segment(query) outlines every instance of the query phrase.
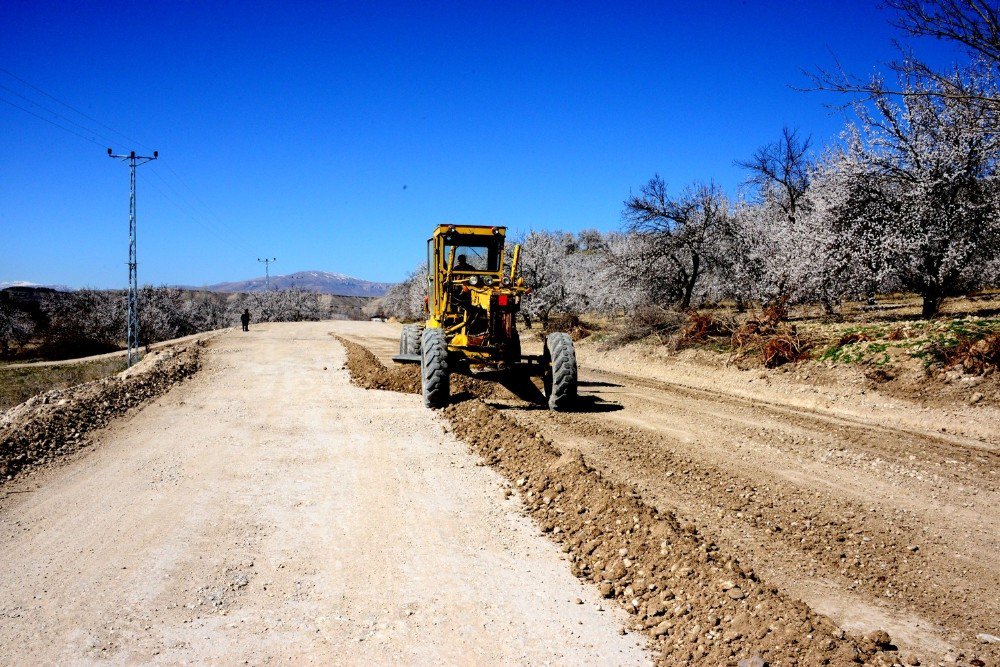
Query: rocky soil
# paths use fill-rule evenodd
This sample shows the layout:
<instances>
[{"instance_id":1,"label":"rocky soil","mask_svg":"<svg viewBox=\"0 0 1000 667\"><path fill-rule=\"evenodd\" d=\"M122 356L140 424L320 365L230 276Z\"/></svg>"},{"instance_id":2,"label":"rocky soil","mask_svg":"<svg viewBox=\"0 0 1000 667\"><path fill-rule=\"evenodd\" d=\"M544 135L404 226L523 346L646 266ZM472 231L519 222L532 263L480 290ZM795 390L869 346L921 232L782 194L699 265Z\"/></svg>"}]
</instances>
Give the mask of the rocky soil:
<instances>
[{"instance_id":1,"label":"rocky soil","mask_svg":"<svg viewBox=\"0 0 1000 667\"><path fill-rule=\"evenodd\" d=\"M364 390L352 384L344 368L345 350L328 333L368 331L368 322L260 324L247 333L232 330L218 334L199 356L200 370L190 379L89 436L95 446L9 483L0 495L0 665L96 664L539 665L644 665L650 658L641 633L618 633L629 615L569 572L566 554L543 536L506 490L516 488L449 432L441 413L425 411L417 394Z\"/></svg>"},{"instance_id":2,"label":"rocky soil","mask_svg":"<svg viewBox=\"0 0 1000 667\"><path fill-rule=\"evenodd\" d=\"M49 463L62 456L75 452L89 444L91 433L106 426L114 419L161 395L177 383L190 377L200 369L200 356L204 343L197 341L178 347L155 351L129 370L114 376L64 389L50 391L34 397L0 415L0 480L8 481L38 465Z\"/></svg>"}]
</instances>

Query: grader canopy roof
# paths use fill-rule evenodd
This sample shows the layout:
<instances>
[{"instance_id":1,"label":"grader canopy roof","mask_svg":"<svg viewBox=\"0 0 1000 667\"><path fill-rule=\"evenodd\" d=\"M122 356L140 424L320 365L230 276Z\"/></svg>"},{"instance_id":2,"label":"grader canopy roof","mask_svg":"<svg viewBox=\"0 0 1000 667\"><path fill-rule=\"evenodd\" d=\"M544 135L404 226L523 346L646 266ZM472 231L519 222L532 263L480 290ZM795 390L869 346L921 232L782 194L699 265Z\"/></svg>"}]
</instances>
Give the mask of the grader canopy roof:
<instances>
[{"instance_id":1,"label":"grader canopy roof","mask_svg":"<svg viewBox=\"0 0 1000 667\"><path fill-rule=\"evenodd\" d=\"M446 263L454 247L455 256L454 272L459 273L479 272L498 273L502 267L505 227L482 227L442 225L435 230L434 237L429 240L429 255L433 255L433 244L435 239L440 239L443 244L439 258ZM433 257L429 256L428 266L434 266Z\"/></svg>"}]
</instances>

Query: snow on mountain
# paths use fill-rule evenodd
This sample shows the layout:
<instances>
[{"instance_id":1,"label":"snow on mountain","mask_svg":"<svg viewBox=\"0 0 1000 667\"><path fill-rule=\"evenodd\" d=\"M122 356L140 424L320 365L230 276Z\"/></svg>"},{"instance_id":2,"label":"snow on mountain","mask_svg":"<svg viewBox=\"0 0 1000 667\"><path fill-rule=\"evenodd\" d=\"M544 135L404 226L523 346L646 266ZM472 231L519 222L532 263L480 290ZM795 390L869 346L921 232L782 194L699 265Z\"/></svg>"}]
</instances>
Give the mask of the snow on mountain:
<instances>
[{"instance_id":1,"label":"snow on mountain","mask_svg":"<svg viewBox=\"0 0 1000 667\"><path fill-rule=\"evenodd\" d=\"M63 285L44 285L27 281L0 281L0 289L15 287L46 288L58 291L73 291L73 288Z\"/></svg>"},{"instance_id":2,"label":"snow on mountain","mask_svg":"<svg viewBox=\"0 0 1000 667\"><path fill-rule=\"evenodd\" d=\"M270 276L270 289L290 289L294 288L310 291L345 296L383 296L393 283L382 283L363 280L343 274L320 271L303 271L286 275ZM220 283L207 286L203 289L219 292L246 292L263 291L266 287L266 278L262 276L246 280Z\"/></svg>"}]
</instances>

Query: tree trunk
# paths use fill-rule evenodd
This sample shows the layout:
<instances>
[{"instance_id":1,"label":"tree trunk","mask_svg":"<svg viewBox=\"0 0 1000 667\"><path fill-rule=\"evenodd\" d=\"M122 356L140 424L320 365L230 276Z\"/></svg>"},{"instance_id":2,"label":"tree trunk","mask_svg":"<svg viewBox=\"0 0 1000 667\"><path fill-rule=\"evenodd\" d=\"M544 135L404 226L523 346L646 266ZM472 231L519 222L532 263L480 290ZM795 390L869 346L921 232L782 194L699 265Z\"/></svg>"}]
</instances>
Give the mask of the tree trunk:
<instances>
[{"instance_id":1,"label":"tree trunk","mask_svg":"<svg viewBox=\"0 0 1000 667\"><path fill-rule=\"evenodd\" d=\"M836 306L833 299L826 294L824 294L821 299L822 307L823 305L824 313L828 316L832 316L836 314Z\"/></svg>"},{"instance_id":2,"label":"tree trunk","mask_svg":"<svg viewBox=\"0 0 1000 667\"><path fill-rule=\"evenodd\" d=\"M937 290L931 289L923 292L922 297L922 318L929 319L937 315L941 305L942 299Z\"/></svg>"},{"instance_id":3,"label":"tree trunk","mask_svg":"<svg viewBox=\"0 0 1000 667\"><path fill-rule=\"evenodd\" d=\"M689 310L692 299L693 291L699 274L700 256L696 253L692 253L692 269L685 283L684 290L684 294L680 306L681 310Z\"/></svg>"}]
</instances>

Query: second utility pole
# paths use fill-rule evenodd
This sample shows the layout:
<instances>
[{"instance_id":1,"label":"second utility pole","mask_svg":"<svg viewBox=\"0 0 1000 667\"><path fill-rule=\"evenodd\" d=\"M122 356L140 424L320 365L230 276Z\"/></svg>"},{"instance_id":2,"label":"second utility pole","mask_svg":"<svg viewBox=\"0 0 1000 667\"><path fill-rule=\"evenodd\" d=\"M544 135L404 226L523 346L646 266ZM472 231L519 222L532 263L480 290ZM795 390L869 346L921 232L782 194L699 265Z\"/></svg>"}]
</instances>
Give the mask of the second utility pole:
<instances>
[{"instance_id":1,"label":"second utility pole","mask_svg":"<svg viewBox=\"0 0 1000 667\"><path fill-rule=\"evenodd\" d=\"M136 246L136 180L135 169L137 165L141 165L158 158L158 151L153 151L152 157L136 155L135 151L131 151L128 155L114 155L111 148L107 148L108 157L128 161L130 168L130 205L129 228L129 283L127 297L127 324L126 328L127 344L127 364L129 368L139 361L139 341L138 298L137 275Z\"/></svg>"},{"instance_id":2,"label":"second utility pole","mask_svg":"<svg viewBox=\"0 0 1000 667\"><path fill-rule=\"evenodd\" d=\"M265 264L266 284L265 291L269 291L269 264L275 262L276 262L276 258L263 258L265 259L258 258L257 261Z\"/></svg>"}]
</instances>

